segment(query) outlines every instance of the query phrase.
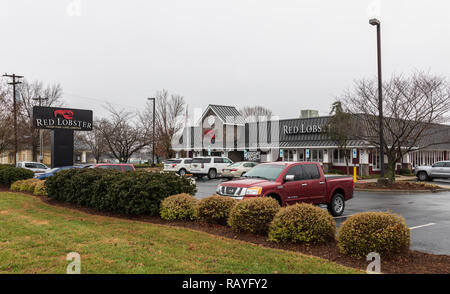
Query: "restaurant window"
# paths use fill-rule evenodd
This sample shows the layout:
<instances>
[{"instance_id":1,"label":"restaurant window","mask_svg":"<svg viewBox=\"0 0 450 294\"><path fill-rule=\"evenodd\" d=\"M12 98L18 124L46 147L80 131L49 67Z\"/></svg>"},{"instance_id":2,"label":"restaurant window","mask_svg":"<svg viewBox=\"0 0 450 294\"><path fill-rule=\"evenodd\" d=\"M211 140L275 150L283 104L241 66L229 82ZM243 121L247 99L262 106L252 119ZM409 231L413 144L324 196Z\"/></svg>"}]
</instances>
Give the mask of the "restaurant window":
<instances>
[{"instance_id":1,"label":"restaurant window","mask_svg":"<svg viewBox=\"0 0 450 294\"><path fill-rule=\"evenodd\" d=\"M284 150L283 155L283 161L293 161L294 150L287 149L289 150Z\"/></svg>"},{"instance_id":2,"label":"restaurant window","mask_svg":"<svg viewBox=\"0 0 450 294\"><path fill-rule=\"evenodd\" d=\"M345 163L345 154L343 150L335 149L333 151L333 163L335 163L340 164Z\"/></svg>"},{"instance_id":3,"label":"restaurant window","mask_svg":"<svg viewBox=\"0 0 450 294\"><path fill-rule=\"evenodd\" d=\"M372 153L373 154L372 157L372 165L374 170L379 170L380 168L380 155L378 151L379 150L377 150Z\"/></svg>"},{"instance_id":4,"label":"restaurant window","mask_svg":"<svg viewBox=\"0 0 450 294\"><path fill-rule=\"evenodd\" d=\"M305 151L304 149L300 149L299 151L298 149L298 161L304 161L305 159Z\"/></svg>"},{"instance_id":5,"label":"restaurant window","mask_svg":"<svg viewBox=\"0 0 450 294\"><path fill-rule=\"evenodd\" d=\"M323 162L323 150L321 149L310 149L310 157L306 159L306 161L311 162Z\"/></svg>"}]
</instances>

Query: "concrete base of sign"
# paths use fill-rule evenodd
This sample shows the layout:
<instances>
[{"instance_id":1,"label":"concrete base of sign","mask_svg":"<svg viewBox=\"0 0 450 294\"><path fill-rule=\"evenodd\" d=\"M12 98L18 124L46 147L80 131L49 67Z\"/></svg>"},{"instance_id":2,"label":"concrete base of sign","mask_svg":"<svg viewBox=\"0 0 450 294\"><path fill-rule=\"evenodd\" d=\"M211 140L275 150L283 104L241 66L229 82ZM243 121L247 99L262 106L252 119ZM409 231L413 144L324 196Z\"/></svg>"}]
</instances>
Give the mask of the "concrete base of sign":
<instances>
[{"instance_id":1,"label":"concrete base of sign","mask_svg":"<svg viewBox=\"0 0 450 294\"><path fill-rule=\"evenodd\" d=\"M52 168L66 166L72 166L74 162L73 158L74 150L74 131L72 130L60 129L62 130L53 130L51 133L51 146L52 154L51 158L52 158L51 164Z\"/></svg>"}]
</instances>

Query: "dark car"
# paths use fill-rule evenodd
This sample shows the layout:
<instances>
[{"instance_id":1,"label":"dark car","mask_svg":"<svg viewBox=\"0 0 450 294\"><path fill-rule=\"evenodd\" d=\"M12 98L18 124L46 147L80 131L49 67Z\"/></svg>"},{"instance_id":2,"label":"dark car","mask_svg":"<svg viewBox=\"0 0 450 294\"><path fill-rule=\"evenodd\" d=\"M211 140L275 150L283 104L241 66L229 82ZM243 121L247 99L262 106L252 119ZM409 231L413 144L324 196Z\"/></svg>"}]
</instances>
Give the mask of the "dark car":
<instances>
[{"instance_id":1,"label":"dark car","mask_svg":"<svg viewBox=\"0 0 450 294\"><path fill-rule=\"evenodd\" d=\"M255 197L263 197L265 196L275 198L283 206L304 202L315 204L326 204L330 212L333 216L339 216L344 212L345 202L353 197L354 185L353 178L345 176L325 176L320 163L308 162L274 162L272 163L265 163L255 166L249 171L239 180L233 180L220 184L217 188L217 194L232 197L239 200Z\"/></svg>"},{"instance_id":2,"label":"dark car","mask_svg":"<svg viewBox=\"0 0 450 294\"><path fill-rule=\"evenodd\" d=\"M43 180L54 175L54 174L59 172L63 170L75 169L76 168L82 168L79 166L63 166L65 167L60 167L54 168L50 170L49 171L44 173L36 174L35 177L37 179Z\"/></svg>"}]
</instances>

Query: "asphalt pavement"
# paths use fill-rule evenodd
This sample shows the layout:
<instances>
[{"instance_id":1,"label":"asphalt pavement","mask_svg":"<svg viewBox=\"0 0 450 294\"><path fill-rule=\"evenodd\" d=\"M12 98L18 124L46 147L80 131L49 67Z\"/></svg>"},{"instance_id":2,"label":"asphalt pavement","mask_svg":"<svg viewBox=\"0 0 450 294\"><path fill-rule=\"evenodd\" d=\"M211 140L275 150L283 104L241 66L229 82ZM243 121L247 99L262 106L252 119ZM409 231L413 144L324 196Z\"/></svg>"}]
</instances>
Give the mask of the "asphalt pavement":
<instances>
[{"instance_id":1,"label":"asphalt pavement","mask_svg":"<svg viewBox=\"0 0 450 294\"><path fill-rule=\"evenodd\" d=\"M370 211L390 211L402 215L405 219L406 223L411 230L411 249L436 254L443 254L450 255L450 192L424 193L411 193L365 192L360 192L356 191L353 199L347 202L345 212L343 216L335 218L338 228L348 216L356 213ZM198 191L196 197L200 199L215 194L217 185L222 181L221 179L209 180L206 177L202 179L197 179L197 187ZM439 180L439 184L448 185L450 189L450 181Z\"/></svg>"}]
</instances>

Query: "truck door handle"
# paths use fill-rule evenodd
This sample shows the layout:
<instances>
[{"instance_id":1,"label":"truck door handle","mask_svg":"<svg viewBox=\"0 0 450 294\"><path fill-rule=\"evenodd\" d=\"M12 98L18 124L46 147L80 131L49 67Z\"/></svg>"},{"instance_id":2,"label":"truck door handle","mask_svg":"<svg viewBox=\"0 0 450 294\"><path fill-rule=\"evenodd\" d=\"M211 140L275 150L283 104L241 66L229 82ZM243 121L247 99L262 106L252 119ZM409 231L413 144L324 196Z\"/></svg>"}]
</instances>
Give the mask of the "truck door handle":
<instances>
[{"instance_id":1,"label":"truck door handle","mask_svg":"<svg viewBox=\"0 0 450 294\"><path fill-rule=\"evenodd\" d=\"M302 185L302 186L306 186L309 185L305 183L303 184Z\"/></svg>"},{"instance_id":2,"label":"truck door handle","mask_svg":"<svg viewBox=\"0 0 450 294\"><path fill-rule=\"evenodd\" d=\"M320 185L321 183L321 185L326 183L324 182L319 182Z\"/></svg>"}]
</instances>

